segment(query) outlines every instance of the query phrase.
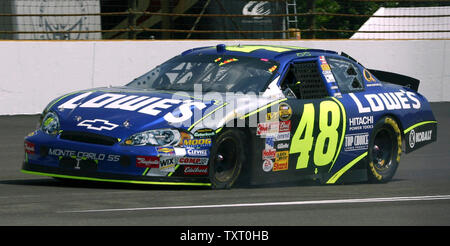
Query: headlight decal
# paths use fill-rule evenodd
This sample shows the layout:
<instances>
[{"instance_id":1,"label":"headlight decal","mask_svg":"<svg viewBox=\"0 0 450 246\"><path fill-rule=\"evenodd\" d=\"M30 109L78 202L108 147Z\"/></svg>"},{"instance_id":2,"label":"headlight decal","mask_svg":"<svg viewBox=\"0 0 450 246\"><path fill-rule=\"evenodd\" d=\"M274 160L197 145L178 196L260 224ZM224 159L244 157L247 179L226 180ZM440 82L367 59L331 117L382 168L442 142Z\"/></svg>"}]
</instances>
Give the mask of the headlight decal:
<instances>
[{"instance_id":1,"label":"headlight decal","mask_svg":"<svg viewBox=\"0 0 450 246\"><path fill-rule=\"evenodd\" d=\"M187 140L192 138L191 134L174 129L165 129L150 130L134 134L125 140L124 143L125 145L142 146L146 145L167 147L168 146L177 146L183 143L184 140Z\"/></svg>"},{"instance_id":2,"label":"headlight decal","mask_svg":"<svg viewBox=\"0 0 450 246\"><path fill-rule=\"evenodd\" d=\"M60 124L59 119L56 113L52 112L48 112L44 117L42 121L41 128L41 129L44 133L52 135L56 135L59 131L60 127Z\"/></svg>"}]
</instances>

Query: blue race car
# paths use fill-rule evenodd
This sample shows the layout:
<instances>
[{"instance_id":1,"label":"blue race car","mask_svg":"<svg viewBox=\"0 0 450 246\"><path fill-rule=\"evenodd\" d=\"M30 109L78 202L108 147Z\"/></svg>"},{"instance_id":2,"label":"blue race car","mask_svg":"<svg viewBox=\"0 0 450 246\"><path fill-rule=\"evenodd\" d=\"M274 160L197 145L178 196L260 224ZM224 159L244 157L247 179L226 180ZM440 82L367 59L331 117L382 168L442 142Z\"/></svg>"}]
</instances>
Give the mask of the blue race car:
<instances>
[{"instance_id":1,"label":"blue race car","mask_svg":"<svg viewBox=\"0 0 450 246\"><path fill-rule=\"evenodd\" d=\"M259 184L290 182L308 179L328 184L365 181L381 183L391 180L399 164L402 151L408 153L436 140L437 122L426 99L418 92L419 80L390 72L367 69L346 54L330 51L287 46L246 45L230 46L220 45L191 49L167 61L122 87L95 88L71 93L53 100L43 111L39 128L25 138L25 156L22 172L58 178L145 184L210 186L214 188L229 188L236 183Z\"/></svg>"}]
</instances>

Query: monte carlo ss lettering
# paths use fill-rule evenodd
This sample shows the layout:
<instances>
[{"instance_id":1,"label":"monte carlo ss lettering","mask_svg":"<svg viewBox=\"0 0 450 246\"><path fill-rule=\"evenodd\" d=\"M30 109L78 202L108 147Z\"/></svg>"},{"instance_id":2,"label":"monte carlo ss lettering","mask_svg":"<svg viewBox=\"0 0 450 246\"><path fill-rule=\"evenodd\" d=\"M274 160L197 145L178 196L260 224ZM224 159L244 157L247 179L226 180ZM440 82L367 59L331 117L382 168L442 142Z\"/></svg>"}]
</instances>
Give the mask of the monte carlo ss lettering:
<instances>
[{"instance_id":1,"label":"monte carlo ss lettering","mask_svg":"<svg viewBox=\"0 0 450 246\"><path fill-rule=\"evenodd\" d=\"M377 183L389 182L395 174L403 152L409 153L437 140L437 122L426 99L418 92L419 81L408 76L366 68L345 53L296 47L253 45L226 46L221 45L191 49L181 53L121 87L95 88L70 93L54 99L44 109L37 129L25 137L24 148L25 156L21 172L58 178L143 184L209 186L216 189L227 188L241 184L266 184L311 179L326 184L367 181Z\"/></svg>"}]
</instances>

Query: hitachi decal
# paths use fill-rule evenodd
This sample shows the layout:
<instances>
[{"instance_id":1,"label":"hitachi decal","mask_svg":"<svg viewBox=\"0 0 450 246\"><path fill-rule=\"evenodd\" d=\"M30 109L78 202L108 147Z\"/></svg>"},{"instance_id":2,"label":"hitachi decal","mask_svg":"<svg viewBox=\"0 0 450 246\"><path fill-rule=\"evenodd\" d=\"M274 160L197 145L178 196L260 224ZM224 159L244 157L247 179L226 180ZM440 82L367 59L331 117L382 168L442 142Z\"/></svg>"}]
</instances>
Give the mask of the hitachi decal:
<instances>
[{"instance_id":1,"label":"hitachi decal","mask_svg":"<svg viewBox=\"0 0 450 246\"><path fill-rule=\"evenodd\" d=\"M398 92L381 93L373 94L365 94L364 97L365 99L361 100L353 93L348 93L355 103L358 109L359 113L367 113L380 111L384 110L409 109L411 108L418 109L421 107L421 103L417 98L415 93L403 90L399 90Z\"/></svg>"},{"instance_id":2,"label":"hitachi decal","mask_svg":"<svg viewBox=\"0 0 450 246\"><path fill-rule=\"evenodd\" d=\"M371 129L373 128L374 121L374 117L372 116L365 116L361 117L353 117L348 119L349 121L349 130L354 131L354 130Z\"/></svg>"},{"instance_id":3,"label":"hitachi decal","mask_svg":"<svg viewBox=\"0 0 450 246\"><path fill-rule=\"evenodd\" d=\"M69 100L58 107L60 109L74 109L78 107L83 108L103 108L124 110L131 111L136 111L140 113L156 116L160 114L162 109L168 109L179 105L179 112L175 115L170 112L163 116L166 121L173 123L179 123L189 119L193 116L192 105L201 110L207 107L205 103L196 101L189 100L167 99L169 98L163 99L158 97L154 97L130 95L129 96L121 94L111 93L106 93L93 98L84 102L81 101L93 93L91 92L86 92Z\"/></svg>"}]
</instances>

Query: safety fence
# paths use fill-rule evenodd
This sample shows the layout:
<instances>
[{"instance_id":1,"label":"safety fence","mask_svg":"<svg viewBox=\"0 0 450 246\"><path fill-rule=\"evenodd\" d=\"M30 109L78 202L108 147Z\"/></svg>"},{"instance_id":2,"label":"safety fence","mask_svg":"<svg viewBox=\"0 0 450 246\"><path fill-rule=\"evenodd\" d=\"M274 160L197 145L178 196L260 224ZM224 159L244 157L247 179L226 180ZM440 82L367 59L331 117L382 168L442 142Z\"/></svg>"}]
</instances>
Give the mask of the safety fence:
<instances>
[{"instance_id":1,"label":"safety fence","mask_svg":"<svg viewBox=\"0 0 450 246\"><path fill-rule=\"evenodd\" d=\"M0 4L0 39L47 39L73 40L84 39L96 40L103 39L306 39L315 38L338 39L450 39L450 0L440 1L345 0L299 0L295 1L283 0L256 1L238 0L130 0L126 1L108 0L69 0L65 1L49 0L3 0Z\"/></svg>"}]
</instances>

